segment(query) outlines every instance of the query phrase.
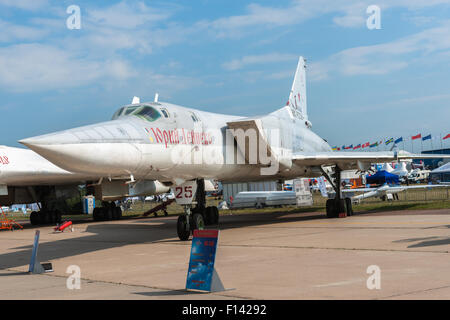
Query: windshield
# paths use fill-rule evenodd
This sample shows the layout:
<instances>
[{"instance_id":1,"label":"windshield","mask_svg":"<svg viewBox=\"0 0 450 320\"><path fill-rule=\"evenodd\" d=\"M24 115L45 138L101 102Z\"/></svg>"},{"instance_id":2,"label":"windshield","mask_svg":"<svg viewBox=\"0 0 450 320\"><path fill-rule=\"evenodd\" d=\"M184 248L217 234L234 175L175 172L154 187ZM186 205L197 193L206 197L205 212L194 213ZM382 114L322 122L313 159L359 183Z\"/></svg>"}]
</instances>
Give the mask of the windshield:
<instances>
[{"instance_id":1,"label":"windshield","mask_svg":"<svg viewBox=\"0 0 450 320\"><path fill-rule=\"evenodd\" d=\"M124 116L133 115L138 117L147 121L154 121L161 117L161 114L154 108L150 106L144 106L140 105L142 106L135 106L123 107L118 110L113 116L112 119L114 120L122 116Z\"/></svg>"},{"instance_id":2,"label":"windshield","mask_svg":"<svg viewBox=\"0 0 450 320\"><path fill-rule=\"evenodd\" d=\"M148 106L142 106L144 107L139 107L134 113L133 111L133 115L137 116L145 120L150 121L154 121L161 117L161 115L157 110L152 107Z\"/></svg>"}]
</instances>

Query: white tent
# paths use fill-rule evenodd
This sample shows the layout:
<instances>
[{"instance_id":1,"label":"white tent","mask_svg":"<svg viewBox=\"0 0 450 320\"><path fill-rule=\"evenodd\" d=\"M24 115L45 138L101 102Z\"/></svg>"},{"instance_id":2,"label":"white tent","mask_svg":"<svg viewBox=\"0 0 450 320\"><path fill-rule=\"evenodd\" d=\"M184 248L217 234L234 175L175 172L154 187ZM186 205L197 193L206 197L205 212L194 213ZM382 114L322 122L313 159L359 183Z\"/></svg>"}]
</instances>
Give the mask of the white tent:
<instances>
[{"instance_id":1,"label":"white tent","mask_svg":"<svg viewBox=\"0 0 450 320\"><path fill-rule=\"evenodd\" d=\"M431 176L432 181L441 182L450 182L450 163L447 163L442 166L436 169L432 170L430 174Z\"/></svg>"}]
</instances>

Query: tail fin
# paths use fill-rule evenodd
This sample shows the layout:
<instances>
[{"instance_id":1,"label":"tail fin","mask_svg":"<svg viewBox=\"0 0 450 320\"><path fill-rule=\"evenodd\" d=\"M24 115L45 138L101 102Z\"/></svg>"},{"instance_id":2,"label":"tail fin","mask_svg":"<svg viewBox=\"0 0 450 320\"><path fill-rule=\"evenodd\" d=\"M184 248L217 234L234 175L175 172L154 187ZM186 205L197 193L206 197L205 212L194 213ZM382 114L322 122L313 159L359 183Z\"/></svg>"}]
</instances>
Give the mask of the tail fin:
<instances>
[{"instance_id":1,"label":"tail fin","mask_svg":"<svg viewBox=\"0 0 450 320\"><path fill-rule=\"evenodd\" d=\"M299 114L302 118L306 120L308 119L307 112L306 87L306 62L304 58L300 55L299 59L294 79L288 101L287 105L289 106Z\"/></svg>"}]
</instances>

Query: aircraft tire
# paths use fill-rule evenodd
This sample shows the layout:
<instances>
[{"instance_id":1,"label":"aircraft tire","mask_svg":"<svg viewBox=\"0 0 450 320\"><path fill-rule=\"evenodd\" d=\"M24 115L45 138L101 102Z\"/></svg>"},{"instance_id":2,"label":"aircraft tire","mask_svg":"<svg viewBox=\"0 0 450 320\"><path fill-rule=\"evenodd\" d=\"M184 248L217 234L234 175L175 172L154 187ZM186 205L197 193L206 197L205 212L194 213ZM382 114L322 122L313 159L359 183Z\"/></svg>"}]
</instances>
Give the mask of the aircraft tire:
<instances>
[{"instance_id":1,"label":"aircraft tire","mask_svg":"<svg viewBox=\"0 0 450 320\"><path fill-rule=\"evenodd\" d=\"M31 211L30 217L30 221L31 225L36 225L40 224L40 216L38 212L34 211L32 213Z\"/></svg>"},{"instance_id":2,"label":"aircraft tire","mask_svg":"<svg viewBox=\"0 0 450 320\"><path fill-rule=\"evenodd\" d=\"M103 217L103 212L102 207L96 207L95 209L94 207L93 213L93 217L94 221L101 221Z\"/></svg>"},{"instance_id":3,"label":"aircraft tire","mask_svg":"<svg viewBox=\"0 0 450 320\"><path fill-rule=\"evenodd\" d=\"M199 230L203 230L205 225L204 218L203 220L203 215L199 213L194 213L192 216L192 231L197 229Z\"/></svg>"},{"instance_id":4,"label":"aircraft tire","mask_svg":"<svg viewBox=\"0 0 450 320\"><path fill-rule=\"evenodd\" d=\"M328 199L326 202L326 214L327 218L335 218L336 216L336 208L334 199Z\"/></svg>"},{"instance_id":5,"label":"aircraft tire","mask_svg":"<svg viewBox=\"0 0 450 320\"><path fill-rule=\"evenodd\" d=\"M205 225L209 225L213 224L214 217L213 216L213 207L210 206L205 209L204 222Z\"/></svg>"},{"instance_id":6,"label":"aircraft tire","mask_svg":"<svg viewBox=\"0 0 450 320\"><path fill-rule=\"evenodd\" d=\"M353 210L351 200L350 198L345 198L346 208L347 212L346 210L347 216L352 216L353 214Z\"/></svg>"},{"instance_id":7,"label":"aircraft tire","mask_svg":"<svg viewBox=\"0 0 450 320\"><path fill-rule=\"evenodd\" d=\"M187 230L186 217L185 215L181 215L178 217L177 224L177 232L179 239L183 241L187 241L189 238L190 234L190 230Z\"/></svg>"},{"instance_id":8,"label":"aircraft tire","mask_svg":"<svg viewBox=\"0 0 450 320\"><path fill-rule=\"evenodd\" d=\"M104 207L102 208L103 210L104 219L108 221L112 220L113 218L113 210L114 210L112 206L107 206L109 207Z\"/></svg>"},{"instance_id":9,"label":"aircraft tire","mask_svg":"<svg viewBox=\"0 0 450 320\"><path fill-rule=\"evenodd\" d=\"M49 221L49 211L40 211L40 224L47 224Z\"/></svg>"},{"instance_id":10,"label":"aircraft tire","mask_svg":"<svg viewBox=\"0 0 450 320\"><path fill-rule=\"evenodd\" d=\"M340 199L338 203L338 209L339 209L336 213L336 217L339 217L340 212L341 213L345 213L347 216L347 204L345 199Z\"/></svg>"},{"instance_id":11,"label":"aircraft tire","mask_svg":"<svg viewBox=\"0 0 450 320\"><path fill-rule=\"evenodd\" d=\"M213 212L212 217L213 215L212 224L217 225L219 222L219 211L217 207L215 206L211 207L213 208Z\"/></svg>"},{"instance_id":12,"label":"aircraft tire","mask_svg":"<svg viewBox=\"0 0 450 320\"><path fill-rule=\"evenodd\" d=\"M113 212L113 220L120 220L122 215L122 211L120 207L115 207L111 208Z\"/></svg>"}]
</instances>

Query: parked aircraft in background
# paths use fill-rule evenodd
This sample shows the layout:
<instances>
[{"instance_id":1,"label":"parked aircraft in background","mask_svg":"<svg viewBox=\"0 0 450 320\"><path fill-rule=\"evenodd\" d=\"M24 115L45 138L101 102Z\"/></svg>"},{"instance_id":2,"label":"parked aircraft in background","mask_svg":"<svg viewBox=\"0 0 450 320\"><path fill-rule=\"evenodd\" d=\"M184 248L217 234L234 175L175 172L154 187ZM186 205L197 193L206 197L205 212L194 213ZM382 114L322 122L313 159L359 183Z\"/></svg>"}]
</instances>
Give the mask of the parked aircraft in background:
<instances>
[{"instance_id":1,"label":"parked aircraft in background","mask_svg":"<svg viewBox=\"0 0 450 320\"><path fill-rule=\"evenodd\" d=\"M78 186L94 180L98 180L102 177L95 174L71 173L56 166L31 150L4 146L0 146L0 206L10 206L14 204L20 204L37 203L40 208L39 212L33 211L30 216L30 220L33 225L58 222L61 218L60 201L80 195ZM108 201L119 199L128 196L168 192L169 188L154 182L148 182L144 185L136 185L132 188L124 184L123 180L106 181L100 185L91 187L91 191L98 199ZM95 209L94 220L100 220L117 219L121 217L122 211L111 203L107 206Z\"/></svg>"},{"instance_id":2,"label":"parked aircraft in background","mask_svg":"<svg viewBox=\"0 0 450 320\"><path fill-rule=\"evenodd\" d=\"M398 163L396 168L392 171L389 173L395 174L399 176L399 178L402 178L408 175L409 173L409 169L408 171L406 162L402 161Z\"/></svg>"},{"instance_id":3,"label":"parked aircraft in background","mask_svg":"<svg viewBox=\"0 0 450 320\"><path fill-rule=\"evenodd\" d=\"M349 189L343 190L344 194L351 197L352 202L360 202L361 200L373 197L377 197L384 201L387 200L393 200L395 196L392 196L400 192L411 189L428 189L440 187L448 187L444 185L427 185L405 186L391 186L386 184L376 188L367 188ZM363 192L362 194L351 196L354 192Z\"/></svg>"},{"instance_id":4,"label":"parked aircraft in background","mask_svg":"<svg viewBox=\"0 0 450 320\"><path fill-rule=\"evenodd\" d=\"M110 121L25 139L20 142L62 168L70 171L101 176L110 179L127 179L130 184L140 181L150 181L173 189L177 202L184 206L185 214L178 217L177 230L180 239L187 240L194 229L201 228L206 224L218 222L218 207L206 207L204 184L204 179L215 179L225 182L292 179L299 177L317 177L324 175L336 191L336 199L329 199L326 205L328 217L338 217L340 213L351 211L351 202L342 197L340 171L350 169L369 170L374 163L420 158L433 158L437 155L414 155L404 151L366 152L333 152L329 144L311 130L312 125L307 116L305 60L300 57L287 105L267 115L255 117L234 116L207 112L163 102L140 103L139 99L135 99L132 104L121 107ZM191 212L191 204L195 194L197 206Z\"/></svg>"}]
</instances>

